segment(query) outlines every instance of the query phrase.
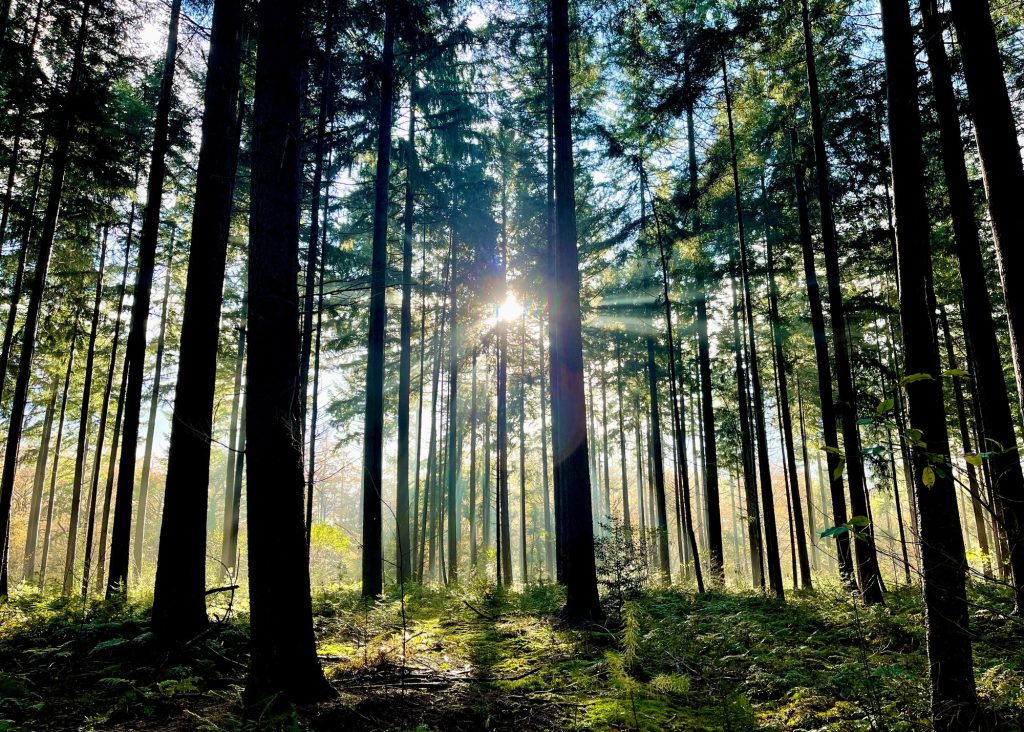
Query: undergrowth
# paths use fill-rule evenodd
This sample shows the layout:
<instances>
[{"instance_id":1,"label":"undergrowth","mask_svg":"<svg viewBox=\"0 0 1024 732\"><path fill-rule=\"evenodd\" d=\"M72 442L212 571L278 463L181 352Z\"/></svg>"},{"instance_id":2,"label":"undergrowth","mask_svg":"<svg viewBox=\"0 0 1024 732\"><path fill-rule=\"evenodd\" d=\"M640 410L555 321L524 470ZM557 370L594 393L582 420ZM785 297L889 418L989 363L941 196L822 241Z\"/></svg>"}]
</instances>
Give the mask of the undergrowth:
<instances>
[{"instance_id":1,"label":"undergrowth","mask_svg":"<svg viewBox=\"0 0 1024 732\"><path fill-rule=\"evenodd\" d=\"M320 705L285 709L270 704L243 707L248 631L246 615L237 611L191 643L167 649L148 630L148 599L88 605L29 590L16 592L0 611L0 729L236 730L287 729L434 730L831 730L928 730L928 687L921 606L915 589L903 588L889 592L884 607L865 608L836 587L792 594L785 604L757 594L731 591L699 595L659 586L614 594L607 625L568 626L559 615L565 597L558 586L536 583L517 593L476 580L449 588L407 586L404 598L394 593L373 604L365 602L354 588L332 587L314 593L314 607L319 656L338 697ZM976 674L981 701L1007 731L1024 726L1024 666L1020 621L1007 616L1011 600L1003 590L986 586L971 588Z\"/></svg>"}]
</instances>

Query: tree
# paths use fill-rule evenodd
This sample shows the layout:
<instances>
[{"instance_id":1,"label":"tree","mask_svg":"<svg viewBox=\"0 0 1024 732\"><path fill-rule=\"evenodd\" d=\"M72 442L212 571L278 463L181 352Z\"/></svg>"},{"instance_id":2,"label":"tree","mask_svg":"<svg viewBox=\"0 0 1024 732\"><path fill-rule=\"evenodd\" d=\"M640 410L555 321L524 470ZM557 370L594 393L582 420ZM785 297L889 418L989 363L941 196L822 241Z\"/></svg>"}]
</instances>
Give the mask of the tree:
<instances>
[{"instance_id":1,"label":"tree","mask_svg":"<svg viewBox=\"0 0 1024 732\"><path fill-rule=\"evenodd\" d=\"M251 201L248 288L249 293L246 433L249 570L252 657L247 692L255 699L280 692L291 701L316 700L330 692L316 655L304 526L304 481L299 418L297 361L300 350L297 285L300 196L300 112L305 62L302 42L304 2L292 0L263 0L258 9L257 56L251 149Z\"/></svg>"},{"instance_id":2,"label":"tree","mask_svg":"<svg viewBox=\"0 0 1024 732\"><path fill-rule=\"evenodd\" d=\"M567 616L578 619L597 619L601 614L597 590L589 475L585 399L584 395L579 273L575 203L575 182L571 124L570 33L568 0L551 0L551 58L553 85L553 117L555 150L556 224L554 245L553 304L551 315L555 338L552 349L554 366L551 377L553 430L557 433L555 461L557 480L562 486L566 558Z\"/></svg>"},{"instance_id":3,"label":"tree","mask_svg":"<svg viewBox=\"0 0 1024 732\"><path fill-rule=\"evenodd\" d=\"M396 10L393 0L386 0L384 4L385 21L382 57L380 65L380 105L377 125L377 153L373 223L372 260L370 281L369 329L367 341L367 359L363 457L362 580L363 597L375 597L382 592L382 561L381 552L382 518L384 347L386 313L385 292L387 261L387 239L392 122L393 110L394 45Z\"/></svg>"},{"instance_id":4,"label":"tree","mask_svg":"<svg viewBox=\"0 0 1024 732\"><path fill-rule=\"evenodd\" d=\"M940 362L935 319L933 281L914 43L907 0L882 0L883 37L888 85L888 111L897 231L897 263L900 280L900 315L907 374L905 378L910 425L922 436L914 441L915 498L919 513L927 646L931 678L933 725L940 732L977 729L980 722L974 680L965 579L966 559L958 518L955 489L949 470L949 444L940 377Z\"/></svg>"},{"instance_id":5,"label":"tree","mask_svg":"<svg viewBox=\"0 0 1024 732\"><path fill-rule=\"evenodd\" d=\"M153 626L157 632L181 641L194 636L206 626L205 597L206 518L220 314L240 131L240 70L242 55L243 7L241 0L215 0L204 102L204 117L198 165L174 407L172 419L162 522L154 594ZM229 494L235 487L228 481ZM239 365L236 393L241 374Z\"/></svg>"}]
</instances>

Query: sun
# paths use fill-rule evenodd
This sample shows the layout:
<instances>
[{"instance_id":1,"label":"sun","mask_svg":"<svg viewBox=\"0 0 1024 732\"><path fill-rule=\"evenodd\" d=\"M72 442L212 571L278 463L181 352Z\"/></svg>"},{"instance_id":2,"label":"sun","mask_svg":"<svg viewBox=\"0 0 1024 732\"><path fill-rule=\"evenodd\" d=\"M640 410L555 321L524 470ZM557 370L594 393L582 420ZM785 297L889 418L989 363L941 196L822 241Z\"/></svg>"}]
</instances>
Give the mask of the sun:
<instances>
[{"instance_id":1,"label":"sun","mask_svg":"<svg viewBox=\"0 0 1024 732\"><path fill-rule=\"evenodd\" d=\"M515 321L522 315L523 307L516 298L514 293L510 291L506 295L505 300L497 307L497 320L500 322L509 323Z\"/></svg>"}]
</instances>

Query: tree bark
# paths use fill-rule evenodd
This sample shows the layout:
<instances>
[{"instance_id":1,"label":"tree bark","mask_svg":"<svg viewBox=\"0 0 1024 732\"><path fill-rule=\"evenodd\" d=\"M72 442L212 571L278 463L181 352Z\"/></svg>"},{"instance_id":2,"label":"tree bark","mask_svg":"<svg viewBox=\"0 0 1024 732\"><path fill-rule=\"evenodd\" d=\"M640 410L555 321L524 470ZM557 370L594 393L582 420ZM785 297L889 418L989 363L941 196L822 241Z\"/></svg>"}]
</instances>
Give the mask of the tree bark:
<instances>
[{"instance_id":1,"label":"tree bark","mask_svg":"<svg viewBox=\"0 0 1024 732\"><path fill-rule=\"evenodd\" d=\"M385 345L387 252L390 164L393 107L394 45L396 14L393 2L386 0L384 9L385 21L382 58L380 66L380 100L375 181L374 215L370 285L369 322L364 426L362 540L362 593L364 597L376 597L382 592L382 559L381 552L382 522L384 349Z\"/></svg>"},{"instance_id":2,"label":"tree bark","mask_svg":"<svg viewBox=\"0 0 1024 732\"><path fill-rule=\"evenodd\" d=\"M964 577L967 565L957 511L955 489L949 469L949 446L940 372L940 360L933 311L932 270L914 42L907 0L882 0L881 4L888 87L888 112L897 230L897 264L900 286L900 310L907 374L925 374L929 376L906 384L910 425L923 435L913 448L916 502L919 508L927 652L930 667L933 726L941 732L977 729L981 721L975 692L968 610Z\"/></svg>"},{"instance_id":3,"label":"tree bark","mask_svg":"<svg viewBox=\"0 0 1024 732\"><path fill-rule=\"evenodd\" d=\"M140 237L137 278L133 296L132 316L126 346L128 377L125 395L123 438L114 508L107 592L108 597L123 593L127 590L130 551L132 502L135 483L137 446L146 358L146 340L161 214L161 210L168 144L169 117L178 41L178 26L182 0L172 0L159 97L157 106L147 192L147 200Z\"/></svg>"},{"instance_id":4,"label":"tree bark","mask_svg":"<svg viewBox=\"0 0 1024 732\"><path fill-rule=\"evenodd\" d=\"M103 280L105 270L109 224L105 224L101 235L100 254L85 365L74 473L63 584L63 595L70 595L73 589L75 578L75 566L78 544L78 530L80 522L80 511L86 459L88 435L91 420L90 407L95 357L95 348L104 289Z\"/></svg>"},{"instance_id":5,"label":"tree bark","mask_svg":"<svg viewBox=\"0 0 1024 732\"><path fill-rule=\"evenodd\" d=\"M38 542L38 533L42 503L43 489L45 484L46 472L49 456L49 448L59 383L58 379L54 378L51 390L51 396L46 409L42 426L39 453L37 459L26 536L26 545L24 557L23 576L24 581L29 582L35 581L36 562L36 550Z\"/></svg>"},{"instance_id":6,"label":"tree bark","mask_svg":"<svg viewBox=\"0 0 1024 732\"><path fill-rule=\"evenodd\" d=\"M556 436L556 470L564 490L567 616L576 619L596 619L602 615L598 598L593 536L593 518L590 505L591 486L587 472L588 448L583 381L583 365L580 302L580 285L575 206L575 180L572 143L569 0L552 0L551 46L556 197L556 234L554 244L553 308L551 314L557 346L553 346L555 367L552 372L553 426Z\"/></svg>"},{"instance_id":7,"label":"tree bark","mask_svg":"<svg viewBox=\"0 0 1024 732\"><path fill-rule=\"evenodd\" d=\"M993 453L988 461L994 479L993 492L1004 518L1010 552L1017 610L1024 608L1024 475L1017 450L1006 449L1017 442L987 286L981 245L960 131L960 118L936 0L921 0L921 10L942 150L942 159L950 205L963 302L965 331L967 332L981 417L981 432L990 444L978 446L979 451ZM1024 230L1018 221L1019 193L1024 183L1015 133L1004 154L1014 156L1018 171L1012 170L1014 160L997 160L1003 153L999 135L999 111L989 105L1000 106L1005 98L1005 86L1000 97L1001 66L985 67L985 61L999 63L998 49L993 59L985 25L989 21L987 1L957 16L958 32L968 88L974 108L976 131L987 191L992 185L1000 190L989 190L990 210L1006 299L1008 321L1015 315L1024 319L1024 311L1012 309L1016 295L1007 291L1005 266L1021 260L1005 261L1001 249L1016 250L1024 239ZM1020 344L1015 337L1011 340L1019 389L1021 375ZM1018 181L1013 204L1007 204L1001 186ZM1021 335L1011 324L1011 336ZM1001 247L1002 241L1017 242Z\"/></svg>"},{"instance_id":8,"label":"tree bark","mask_svg":"<svg viewBox=\"0 0 1024 732\"><path fill-rule=\"evenodd\" d=\"M251 668L246 692L255 700L277 692L295 703L321 698L330 692L317 658L313 629L308 563L304 533L304 484L296 361L300 350L298 292L298 249L301 194L300 114L305 66L302 41L304 6L303 0L262 0L258 10L258 40L252 136L251 203L248 283L249 303L246 424L248 558L251 618Z\"/></svg>"}]
</instances>

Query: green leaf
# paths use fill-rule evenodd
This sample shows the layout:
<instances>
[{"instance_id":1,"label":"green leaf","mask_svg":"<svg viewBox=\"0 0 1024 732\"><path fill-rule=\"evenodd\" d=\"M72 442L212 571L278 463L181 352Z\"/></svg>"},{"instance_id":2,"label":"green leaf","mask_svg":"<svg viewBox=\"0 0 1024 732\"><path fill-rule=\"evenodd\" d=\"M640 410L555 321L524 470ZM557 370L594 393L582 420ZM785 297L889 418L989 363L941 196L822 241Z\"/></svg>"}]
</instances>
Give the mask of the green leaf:
<instances>
[{"instance_id":1,"label":"green leaf","mask_svg":"<svg viewBox=\"0 0 1024 732\"><path fill-rule=\"evenodd\" d=\"M965 370L953 368L942 371L941 374L944 377L955 377L964 378L969 377L969 372Z\"/></svg>"},{"instance_id":2,"label":"green leaf","mask_svg":"<svg viewBox=\"0 0 1024 732\"><path fill-rule=\"evenodd\" d=\"M894 398L890 397L879 403L875 410L876 415L880 416L888 413L893 410L894 406Z\"/></svg>"},{"instance_id":3,"label":"green leaf","mask_svg":"<svg viewBox=\"0 0 1024 732\"><path fill-rule=\"evenodd\" d=\"M981 455L974 453L970 453L965 455L965 460L971 465L977 467L982 467L983 459Z\"/></svg>"},{"instance_id":4,"label":"green leaf","mask_svg":"<svg viewBox=\"0 0 1024 732\"><path fill-rule=\"evenodd\" d=\"M842 476L846 461L845 457L840 457L837 465L833 473L833 480L839 480Z\"/></svg>"},{"instance_id":5,"label":"green leaf","mask_svg":"<svg viewBox=\"0 0 1024 732\"><path fill-rule=\"evenodd\" d=\"M825 446L821 449L829 453L835 454L841 457L846 457L843 451L836 447Z\"/></svg>"},{"instance_id":6,"label":"green leaf","mask_svg":"<svg viewBox=\"0 0 1024 732\"><path fill-rule=\"evenodd\" d=\"M905 386L919 381L928 380L935 380L929 373L915 373L913 374L908 374L901 378L900 383L901 386Z\"/></svg>"},{"instance_id":7,"label":"green leaf","mask_svg":"<svg viewBox=\"0 0 1024 732\"><path fill-rule=\"evenodd\" d=\"M870 520L865 516L855 516L850 518L846 525L853 527L865 527L870 525Z\"/></svg>"},{"instance_id":8,"label":"green leaf","mask_svg":"<svg viewBox=\"0 0 1024 732\"><path fill-rule=\"evenodd\" d=\"M936 479L936 475L934 469L930 466L926 466L922 472L922 481L926 488L930 488L934 486Z\"/></svg>"},{"instance_id":9,"label":"green leaf","mask_svg":"<svg viewBox=\"0 0 1024 732\"><path fill-rule=\"evenodd\" d=\"M835 537L845 533L849 531L849 527L845 525L841 525L839 526L835 526L826 530L821 533L820 538L825 539Z\"/></svg>"},{"instance_id":10,"label":"green leaf","mask_svg":"<svg viewBox=\"0 0 1024 732\"><path fill-rule=\"evenodd\" d=\"M864 417L857 420L857 426L864 426L871 425L875 420L871 417Z\"/></svg>"}]
</instances>

